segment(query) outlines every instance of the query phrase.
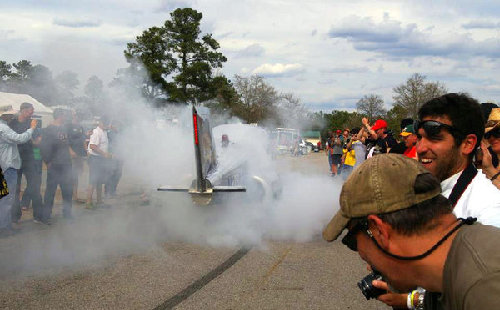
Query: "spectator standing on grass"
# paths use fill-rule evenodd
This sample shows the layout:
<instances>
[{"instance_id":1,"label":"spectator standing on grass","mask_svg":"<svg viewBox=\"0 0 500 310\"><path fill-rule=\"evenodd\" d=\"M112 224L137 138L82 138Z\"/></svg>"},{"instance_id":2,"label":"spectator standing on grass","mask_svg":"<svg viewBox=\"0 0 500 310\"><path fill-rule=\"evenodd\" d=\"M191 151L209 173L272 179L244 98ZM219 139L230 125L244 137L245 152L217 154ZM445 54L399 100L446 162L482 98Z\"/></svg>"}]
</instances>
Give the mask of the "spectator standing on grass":
<instances>
[{"instance_id":1,"label":"spectator standing on grass","mask_svg":"<svg viewBox=\"0 0 500 310\"><path fill-rule=\"evenodd\" d=\"M17 175L18 171L21 167L21 158L18 151L17 144L25 143L31 139L33 132L37 125L37 121L33 119L30 123L30 127L24 133L20 134L17 133L8 126L6 120L12 116L4 113L0 119L0 164L9 192L7 196L5 191L0 192L3 197L0 200L0 231L7 233L11 233L13 229L17 229L17 225L12 225L12 207L15 197L15 193L17 185ZM1 185L4 187L5 183Z\"/></svg>"},{"instance_id":2,"label":"spectator standing on grass","mask_svg":"<svg viewBox=\"0 0 500 310\"><path fill-rule=\"evenodd\" d=\"M17 184L15 191L15 196L12 211L12 221L17 224L22 215L22 211L25 211L29 209L30 202L32 202L33 214L34 221L41 221L42 217L42 198L40 193L41 179L42 172L34 156L34 149L32 140L31 139L26 142L18 145L17 146L21 160L21 166L18 171ZM24 101L20 106L20 110L17 116L10 121L9 125L16 133L20 134L25 132L31 127L31 119L34 112L34 108L32 104ZM26 185L22 197L22 201L20 196L22 179L23 174L26 179ZM37 134L35 129L33 137Z\"/></svg>"},{"instance_id":3,"label":"spectator standing on grass","mask_svg":"<svg viewBox=\"0 0 500 310\"><path fill-rule=\"evenodd\" d=\"M85 146L85 142L86 136L83 128L80 124L78 116L75 110L71 110L71 115L70 122L67 123L68 139L69 144L70 148L70 153L72 161L72 178L73 186L72 195L74 201L79 202L78 193L79 177L82 175L83 171L84 162L87 155L87 151Z\"/></svg>"},{"instance_id":4,"label":"spectator standing on grass","mask_svg":"<svg viewBox=\"0 0 500 310\"><path fill-rule=\"evenodd\" d=\"M109 145L107 130L109 125L109 121L107 117L103 116L99 119L98 126L93 131L90 137L88 148L87 150L89 155L88 159L89 171L89 186L87 196L86 209L93 209L97 207L108 207L103 202L102 196L103 186L107 181L109 174L108 164L109 160L112 156L108 149ZM94 205L92 200L94 189L96 193L96 204Z\"/></svg>"},{"instance_id":5,"label":"spectator standing on grass","mask_svg":"<svg viewBox=\"0 0 500 310\"><path fill-rule=\"evenodd\" d=\"M57 187L60 186L63 203L63 217L66 219L72 219L72 195L73 191L72 164L67 129L65 125L68 119L69 115L68 111L57 107L53 112L53 122L42 131L42 138L40 146L42 158L47 167L47 172L46 187L44 197L43 217L42 222L45 224L51 224L52 210Z\"/></svg>"}]
</instances>

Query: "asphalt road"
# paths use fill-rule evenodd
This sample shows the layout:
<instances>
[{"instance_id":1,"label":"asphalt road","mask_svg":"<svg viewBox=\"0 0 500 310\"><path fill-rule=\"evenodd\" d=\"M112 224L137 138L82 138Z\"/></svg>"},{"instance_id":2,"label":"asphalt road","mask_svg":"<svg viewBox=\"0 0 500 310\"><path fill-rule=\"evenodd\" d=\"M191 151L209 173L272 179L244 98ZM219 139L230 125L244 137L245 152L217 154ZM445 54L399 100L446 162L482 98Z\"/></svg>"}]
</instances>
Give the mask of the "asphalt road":
<instances>
[{"instance_id":1,"label":"asphalt road","mask_svg":"<svg viewBox=\"0 0 500 310\"><path fill-rule=\"evenodd\" d=\"M14 236L0 238L0 309L274 309L389 309L377 301L365 301L356 284L367 273L365 264L339 242L327 243L317 233L305 243L265 237L258 242L199 242L204 230L188 225L172 232L169 227L176 223L164 225L166 217L178 212L165 213L163 208L156 205L142 206L138 196L127 189L127 193L112 201L112 209L89 211L79 206L75 207L76 220L68 222L56 216L56 223L50 227L33 224L27 216L22 224L23 230ZM328 174L326 160L323 154L312 154L301 158L280 158L282 168L306 174ZM184 236L191 231L197 231L190 237ZM169 204L174 205L179 201L173 199Z\"/></svg>"}]
</instances>

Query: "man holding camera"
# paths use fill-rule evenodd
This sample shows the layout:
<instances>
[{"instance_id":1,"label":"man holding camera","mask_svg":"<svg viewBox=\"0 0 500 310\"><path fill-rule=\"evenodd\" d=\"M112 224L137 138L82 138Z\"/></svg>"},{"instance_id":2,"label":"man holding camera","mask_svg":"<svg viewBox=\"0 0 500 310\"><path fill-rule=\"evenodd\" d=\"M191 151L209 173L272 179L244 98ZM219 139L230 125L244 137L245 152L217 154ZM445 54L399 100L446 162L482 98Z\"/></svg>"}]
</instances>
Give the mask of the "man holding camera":
<instances>
[{"instance_id":1,"label":"man holding camera","mask_svg":"<svg viewBox=\"0 0 500 310\"><path fill-rule=\"evenodd\" d=\"M394 288L401 291L409 291L419 286L435 294L440 293L440 305L445 309L496 309L499 301L500 287L500 229L475 222L475 218L457 219L453 213L450 201L441 195L440 181L415 160L396 154L383 154L369 159L354 171L343 186L340 198L341 208L333 218L323 232L324 239L334 241L346 227L349 231L341 241L352 250L357 251L362 259L381 273L386 281ZM371 287L364 287L368 297L378 297ZM425 297L427 302L437 299Z\"/></svg>"},{"instance_id":2,"label":"man holding camera","mask_svg":"<svg viewBox=\"0 0 500 310\"><path fill-rule=\"evenodd\" d=\"M435 176L440 180L443 195L450 199L455 216L464 218L471 216L477 218L482 224L493 225L500 228L500 193L483 174L477 172L472 160L483 135L484 127L481 109L478 102L464 94L449 93L426 102L420 109L418 114L419 118L414 124L414 129L417 134L416 150L418 154L418 160ZM405 309L407 300L420 293L414 290L407 294L388 293L380 296L379 300L389 305ZM387 285L382 281L374 281L375 287L387 289Z\"/></svg>"}]
</instances>

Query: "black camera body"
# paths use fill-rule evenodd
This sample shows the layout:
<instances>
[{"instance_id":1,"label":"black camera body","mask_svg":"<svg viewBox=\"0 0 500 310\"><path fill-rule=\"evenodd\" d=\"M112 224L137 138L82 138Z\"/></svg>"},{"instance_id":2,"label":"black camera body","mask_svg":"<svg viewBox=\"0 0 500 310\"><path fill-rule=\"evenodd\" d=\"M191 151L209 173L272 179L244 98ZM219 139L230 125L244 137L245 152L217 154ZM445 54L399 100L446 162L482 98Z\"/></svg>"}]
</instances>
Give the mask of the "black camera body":
<instances>
[{"instance_id":1,"label":"black camera body","mask_svg":"<svg viewBox=\"0 0 500 310\"><path fill-rule=\"evenodd\" d=\"M383 294L387 293L387 291L382 289L377 288L372 285L372 281L375 280L382 280L382 276L379 272L374 269L373 268L373 272L366 276L359 282L357 284L363 294L366 298L368 300L373 298L374 299Z\"/></svg>"}]
</instances>

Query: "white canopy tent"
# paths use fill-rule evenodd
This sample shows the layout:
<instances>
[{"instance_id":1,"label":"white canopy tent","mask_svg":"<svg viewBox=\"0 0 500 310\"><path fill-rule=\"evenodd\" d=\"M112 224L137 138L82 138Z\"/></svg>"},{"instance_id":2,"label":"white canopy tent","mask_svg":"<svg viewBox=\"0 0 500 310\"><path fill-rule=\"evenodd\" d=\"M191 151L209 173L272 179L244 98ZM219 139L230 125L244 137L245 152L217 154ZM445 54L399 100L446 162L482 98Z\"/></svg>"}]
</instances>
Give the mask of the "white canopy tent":
<instances>
[{"instance_id":1,"label":"white canopy tent","mask_svg":"<svg viewBox=\"0 0 500 310\"><path fill-rule=\"evenodd\" d=\"M42 119L42 123L44 127L48 125L52 120L52 114L53 112L51 108L47 107L32 97L26 94L18 94L12 93L0 92L0 112L5 112L11 110L17 113L19 110L20 106L23 102L27 102L32 104L34 108L34 116Z\"/></svg>"}]
</instances>

